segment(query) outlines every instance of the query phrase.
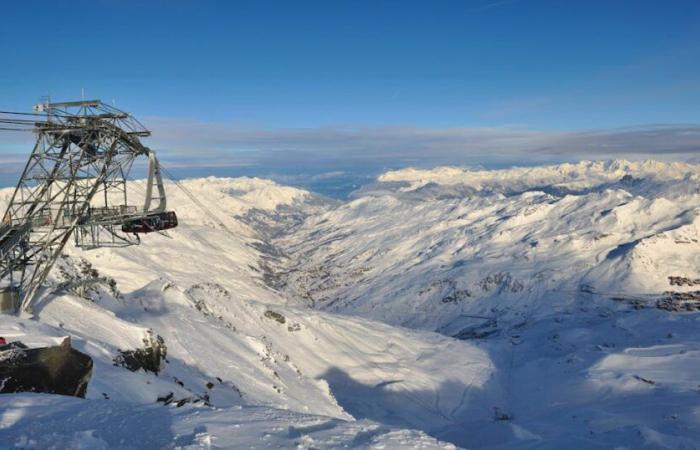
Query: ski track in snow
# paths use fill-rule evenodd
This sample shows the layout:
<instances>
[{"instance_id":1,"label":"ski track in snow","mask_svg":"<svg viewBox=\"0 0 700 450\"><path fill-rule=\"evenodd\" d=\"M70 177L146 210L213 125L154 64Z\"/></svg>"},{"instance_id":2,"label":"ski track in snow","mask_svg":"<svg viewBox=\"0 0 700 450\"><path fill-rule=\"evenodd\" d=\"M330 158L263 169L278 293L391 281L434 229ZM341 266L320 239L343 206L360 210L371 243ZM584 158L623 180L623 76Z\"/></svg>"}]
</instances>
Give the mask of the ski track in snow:
<instances>
[{"instance_id":1,"label":"ski track in snow","mask_svg":"<svg viewBox=\"0 0 700 450\"><path fill-rule=\"evenodd\" d=\"M492 171L445 168L388 172L341 205L267 180L210 178L183 182L226 226L200 212L172 183L167 186L170 206L177 211L182 225L165 236L146 236L139 247L82 252L70 247L51 274L48 292L69 277L87 277L80 270L82 258L100 273L83 299L70 287L48 295L38 304L35 320L5 316L0 324L0 335L35 345L53 344L70 334L74 346L92 356L95 365L86 400L38 394L13 394L0 397L0 446L31 448L454 448L700 448L700 349L698 312L673 313L653 307L665 291L694 292L693 284L670 285L668 276L699 279L700 166L673 163L611 161ZM119 350L140 348L150 332L162 336L169 351L159 376L112 365ZM172 392L175 399L209 399L211 406L195 403L165 406L155 400ZM12 190L0 190L0 206L4 206ZM115 279L119 295L109 289L108 278Z\"/></svg>"}]
</instances>

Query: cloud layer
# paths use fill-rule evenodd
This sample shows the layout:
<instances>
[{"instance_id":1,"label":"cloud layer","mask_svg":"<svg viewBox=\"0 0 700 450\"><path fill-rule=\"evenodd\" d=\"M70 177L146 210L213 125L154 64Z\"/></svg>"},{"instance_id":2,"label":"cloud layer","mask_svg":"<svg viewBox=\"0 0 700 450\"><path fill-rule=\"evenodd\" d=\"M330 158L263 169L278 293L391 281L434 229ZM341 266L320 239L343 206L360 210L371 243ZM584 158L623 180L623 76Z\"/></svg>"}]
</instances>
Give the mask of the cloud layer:
<instances>
[{"instance_id":1,"label":"cloud layer","mask_svg":"<svg viewBox=\"0 0 700 450\"><path fill-rule=\"evenodd\" d=\"M586 158L644 157L659 159L689 159L700 155L700 125L650 125L626 128L564 132L536 131L513 127L483 128L425 128L406 126L376 127L328 127L301 129L246 129L214 123L182 122L156 119L149 122L154 132L154 141L157 146L179 155L201 155L204 159L234 157L241 163L255 164L276 161L304 162L317 161L354 163L388 161L432 163L474 163L523 162L558 159L571 160Z\"/></svg>"},{"instance_id":2,"label":"cloud layer","mask_svg":"<svg viewBox=\"0 0 700 450\"><path fill-rule=\"evenodd\" d=\"M451 165L530 165L545 162L619 158L700 161L700 124L649 125L627 128L562 132L538 131L515 127L477 128L426 128L410 126L394 126L374 127L348 126L286 129L264 129L244 128L222 123L187 121L147 117L144 121L153 130L153 136L145 143L159 151L163 160L172 168L232 168L239 174L250 168L278 171L285 166L285 173L303 172L311 168L328 171L350 167L390 167ZM31 148L31 134L22 140L13 135L12 145L0 150L0 175L17 174L26 160L18 149L26 147L27 155ZM0 134L0 142L7 142Z\"/></svg>"}]
</instances>

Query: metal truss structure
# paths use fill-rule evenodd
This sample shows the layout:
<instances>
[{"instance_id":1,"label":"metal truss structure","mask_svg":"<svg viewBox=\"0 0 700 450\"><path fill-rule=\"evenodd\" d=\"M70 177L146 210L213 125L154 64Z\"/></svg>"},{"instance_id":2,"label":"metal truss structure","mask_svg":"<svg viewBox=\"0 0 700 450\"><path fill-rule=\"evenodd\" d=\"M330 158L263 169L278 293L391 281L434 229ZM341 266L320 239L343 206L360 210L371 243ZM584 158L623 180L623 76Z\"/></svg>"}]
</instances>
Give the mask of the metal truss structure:
<instances>
[{"instance_id":1,"label":"metal truss structure","mask_svg":"<svg viewBox=\"0 0 700 450\"><path fill-rule=\"evenodd\" d=\"M95 100L63 103L43 103L35 106L35 113L0 113L0 124L7 130L33 130L37 136L35 145L0 224L0 294L13 297L22 308L29 313L51 268L72 236L77 246L86 249L108 246L126 246L140 243L137 233L164 230L178 225L174 212L166 212L166 198L159 165L154 152L140 142L140 138L150 136L150 132L129 114ZM127 187L132 166L138 157L148 158L148 178L142 207L128 204Z\"/></svg>"}]
</instances>

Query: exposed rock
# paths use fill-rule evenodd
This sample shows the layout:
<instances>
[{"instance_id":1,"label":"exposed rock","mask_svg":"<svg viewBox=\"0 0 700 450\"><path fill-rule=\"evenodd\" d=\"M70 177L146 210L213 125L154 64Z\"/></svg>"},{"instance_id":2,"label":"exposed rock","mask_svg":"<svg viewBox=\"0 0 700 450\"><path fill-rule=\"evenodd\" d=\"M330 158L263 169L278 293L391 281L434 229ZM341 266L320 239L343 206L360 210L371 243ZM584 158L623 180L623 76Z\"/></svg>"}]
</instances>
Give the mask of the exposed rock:
<instances>
[{"instance_id":1,"label":"exposed rock","mask_svg":"<svg viewBox=\"0 0 700 450\"><path fill-rule=\"evenodd\" d=\"M485 319L485 322L477 325L466 327L461 330L452 337L462 340L477 339L481 339L500 333L496 317L491 319Z\"/></svg>"},{"instance_id":2,"label":"exposed rock","mask_svg":"<svg viewBox=\"0 0 700 450\"><path fill-rule=\"evenodd\" d=\"M54 293L70 292L90 301L94 301L99 300L102 292L106 292L115 298L121 298L122 295L118 288L116 280L110 277L102 275L91 263L83 258L81 258L76 262L66 255L62 255L61 261L57 264L57 268L61 281L54 289Z\"/></svg>"},{"instance_id":3,"label":"exposed rock","mask_svg":"<svg viewBox=\"0 0 700 450\"><path fill-rule=\"evenodd\" d=\"M657 308L669 311L680 312L700 311L700 291L684 292L677 292L669 291L665 293L665 297L657 301L656 306Z\"/></svg>"},{"instance_id":4,"label":"exposed rock","mask_svg":"<svg viewBox=\"0 0 700 450\"><path fill-rule=\"evenodd\" d=\"M496 288L498 293L516 293L521 292L524 288L523 283L519 280L513 278L511 274L507 272L500 272L496 273L490 274L479 282L479 285L483 291L488 292Z\"/></svg>"},{"instance_id":5,"label":"exposed rock","mask_svg":"<svg viewBox=\"0 0 700 450\"><path fill-rule=\"evenodd\" d=\"M619 296L615 296L610 299L617 302L624 303L629 305L636 310L644 309L649 306L647 300L641 298L633 297Z\"/></svg>"},{"instance_id":6,"label":"exposed rock","mask_svg":"<svg viewBox=\"0 0 700 450\"><path fill-rule=\"evenodd\" d=\"M87 390L87 386L91 377L93 364L91 357L71 347L71 341L68 336L59 346L39 348L27 348L22 344L16 342L0 347L0 393L36 392L75 396L84 398Z\"/></svg>"},{"instance_id":7,"label":"exposed rock","mask_svg":"<svg viewBox=\"0 0 700 450\"><path fill-rule=\"evenodd\" d=\"M700 279L691 279L686 277L674 276L669 276L668 278L670 286L693 286L700 285Z\"/></svg>"},{"instance_id":8,"label":"exposed rock","mask_svg":"<svg viewBox=\"0 0 700 450\"><path fill-rule=\"evenodd\" d=\"M468 289L459 289L456 281L449 279L441 279L431 282L428 286L423 288L419 291L419 295L431 295L435 292L440 292L442 296L441 301L443 303L454 303L463 301L473 295Z\"/></svg>"},{"instance_id":9,"label":"exposed rock","mask_svg":"<svg viewBox=\"0 0 700 450\"><path fill-rule=\"evenodd\" d=\"M494 407L494 421L509 421L513 419L513 418L512 414L506 412L497 407Z\"/></svg>"},{"instance_id":10,"label":"exposed rock","mask_svg":"<svg viewBox=\"0 0 700 450\"><path fill-rule=\"evenodd\" d=\"M193 302L195 308L205 316L214 318L220 321L226 327L234 331L237 329L227 320L223 316L218 310L213 310L209 305L212 299L230 299L231 295L229 291L217 283L212 283L200 283L192 285L185 291L185 295L189 297Z\"/></svg>"},{"instance_id":11,"label":"exposed rock","mask_svg":"<svg viewBox=\"0 0 700 450\"><path fill-rule=\"evenodd\" d=\"M147 372L151 372L158 374L160 370L161 361L165 360L167 353L167 348L162 337L158 335L154 338L150 331L148 335L144 340L145 345L142 349L128 350L120 350L120 354L114 358L114 365L121 366L133 371L137 371L141 369Z\"/></svg>"},{"instance_id":12,"label":"exposed rock","mask_svg":"<svg viewBox=\"0 0 700 450\"><path fill-rule=\"evenodd\" d=\"M644 181L643 178L641 178L635 177L630 174L626 174L620 179L619 183L623 186L634 186L638 185Z\"/></svg>"},{"instance_id":13,"label":"exposed rock","mask_svg":"<svg viewBox=\"0 0 700 450\"><path fill-rule=\"evenodd\" d=\"M460 302L470 297L471 297L471 291L464 289L460 290L455 290L441 299L441 303L453 303Z\"/></svg>"},{"instance_id":14,"label":"exposed rock","mask_svg":"<svg viewBox=\"0 0 700 450\"><path fill-rule=\"evenodd\" d=\"M186 404L191 403L195 404L201 402L205 405L211 406L210 401L208 394L202 396L198 396L186 397L178 400L174 397L174 393L171 392L164 396L159 396L156 401L158 403L162 403L165 405L169 405L174 403L177 408L181 407Z\"/></svg>"},{"instance_id":15,"label":"exposed rock","mask_svg":"<svg viewBox=\"0 0 700 450\"><path fill-rule=\"evenodd\" d=\"M268 318L272 319L280 323L280 324L284 324L286 322L286 318L281 314L270 310L266 310L264 314L265 317Z\"/></svg>"}]
</instances>

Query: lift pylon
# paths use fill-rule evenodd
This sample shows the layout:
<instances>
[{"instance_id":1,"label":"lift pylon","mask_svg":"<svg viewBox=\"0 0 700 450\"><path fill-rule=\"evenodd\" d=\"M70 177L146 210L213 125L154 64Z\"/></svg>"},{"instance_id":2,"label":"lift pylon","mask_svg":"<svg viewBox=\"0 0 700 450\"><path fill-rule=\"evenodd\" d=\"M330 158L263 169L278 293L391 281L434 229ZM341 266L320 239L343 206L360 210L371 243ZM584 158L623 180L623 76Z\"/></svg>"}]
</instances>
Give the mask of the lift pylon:
<instances>
[{"instance_id":1,"label":"lift pylon","mask_svg":"<svg viewBox=\"0 0 700 450\"><path fill-rule=\"evenodd\" d=\"M33 130L37 136L35 145L0 224L0 297L13 296L24 310L29 312L51 268L72 236L77 246L86 249L108 246L126 246L140 243L136 233L163 230L177 225L176 213L166 210L166 198L158 161L153 151L141 143L140 138L151 136L150 132L131 115L96 100L59 103L42 103L34 107L34 113L0 113L0 123L20 129L24 127ZM144 204L140 207L128 203L127 188L130 172L135 161L140 156L147 157L149 170Z\"/></svg>"}]
</instances>

